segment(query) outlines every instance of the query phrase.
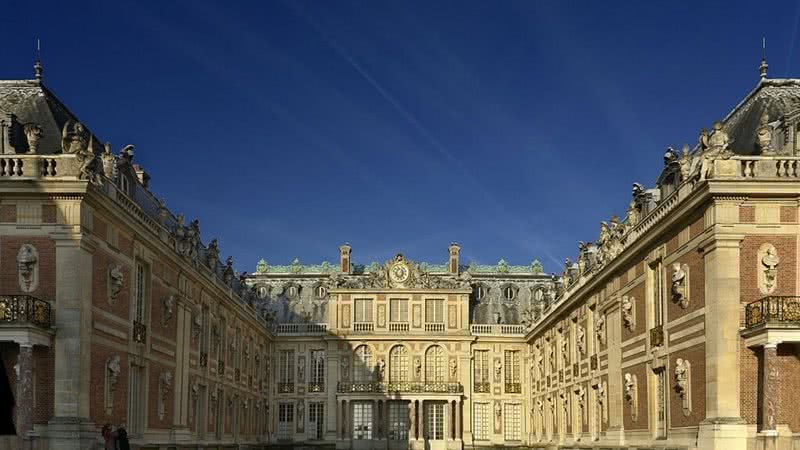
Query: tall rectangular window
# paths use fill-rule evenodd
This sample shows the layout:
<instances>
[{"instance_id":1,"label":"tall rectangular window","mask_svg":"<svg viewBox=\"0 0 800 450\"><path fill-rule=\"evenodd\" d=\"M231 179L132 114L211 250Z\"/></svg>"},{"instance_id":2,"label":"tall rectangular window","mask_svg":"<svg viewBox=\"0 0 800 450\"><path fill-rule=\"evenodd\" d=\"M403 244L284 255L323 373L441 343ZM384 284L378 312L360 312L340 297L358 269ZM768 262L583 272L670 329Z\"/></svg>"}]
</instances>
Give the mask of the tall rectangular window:
<instances>
[{"instance_id":1,"label":"tall rectangular window","mask_svg":"<svg viewBox=\"0 0 800 450\"><path fill-rule=\"evenodd\" d=\"M372 322L372 299L355 299L354 301L355 315L354 322Z\"/></svg>"},{"instance_id":2,"label":"tall rectangular window","mask_svg":"<svg viewBox=\"0 0 800 450\"><path fill-rule=\"evenodd\" d=\"M324 392L325 376L325 365L326 355L325 350L311 350L311 371L309 383L310 382L309 391L314 392Z\"/></svg>"},{"instance_id":3,"label":"tall rectangular window","mask_svg":"<svg viewBox=\"0 0 800 450\"><path fill-rule=\"evenodd\" d=\"M285 384L294 382L294 350L281 350L279 358L279 383Z\"/></svg>"},{"instance_id":4,"label":"tall rectangular window","mask_svg":"<svg viewBox=\"0 0 800 450\"><path fill-rule=\"evenodd\" d=\"M362 402L354 401L352 405L353 411L353 440L367 440L372 439L372 429L373 419L372 402Z\"/></svg>"},{"instance_id":5,"label":"tall rectangular window","mask_svg":"<svg viewBox=\"0 0 800 450\"><path fill-rule=\"evenodd\" d=\"M521 440L521 404L506 404L505 407L504 434L505 441L517 441Z\"/></svg>"},{"instance_id":6,"label":"tall rectangular window","mask_svg":"<svg viewBox=\"0 0 800 450\"><path fill-rule=\"evenodd\" d=\"M409 403L406 401L389 401L389 439L396 441L408 441L408 436L409 410L408 408Z\"/></svg>"},{"instance_id":7,"label":"tall rectangular window","mask_svg":"<svg viewBox=\"0 0 800 450\"><path fill-rule=\"evenodd\" d=\"M146 278L147 276L145 264L138 262L136 264L135 287L134 321L145 323L146 307L145 303L146 299L146 286L147 282Z\"/></svg>"},{"instance_id":8,"label":"tall rectangular window","mask_svg":"<svg viewBox=\"0 0 800 450\"><path fill-rule=\"evenodd\" d=\"M277 436L279 440L290 440L292 436L292 432L294 421L294 405L291 403L279 403L279 411Z\"/></svg>"},{"instance_id":9,"label":"tall rectangular window","mask_svg":"<svg viewBox=\"0 0 800 450\"><path fill-rule=\"evenodd\" d=\"M444 411L445 403L441 402L432 402L426 401L425 403L426 409L426 414L425 421L426 430L425 438L432 440L444 440Z\"/></svg>"},{"instance_id":10,"label":"tall rectangular window","mask_svg":"<svg viewBox=\"0 0 800 450\"><path fill-rule=\"evenodd\" d=\"M129 431L132 436L140 437L143 434L145 415L144 401L146 396L146 388L144 385L144 374L145 368L141 366L131 365L129 373L129 389L128 412L128 419Z\"/></svg>"},{"instance_id":11,"label":"tall rectangular window","mask_svg":"<svg viewBox=\"0 0 800 450\"><path fill-rule=\"evenodd\" d=\"M490 432L489 403L473 403L473 435L475 440L481 440L479 441L489 440Z\"/></svg>"},{"instance_id":12,"label":"tall rectangular window","mask_svg":"<svg viewBox=\"0 0 800 450\"><path fill-rule=\"evenodd\" d=\"M474 375L475 383L490 383L489 350L476 350L474 353Z\"/></svg>"},{"instance_id":13,"label":"tall rectangular window","mask_svg":"<svg viewBox=\"0 0 800 450\"><path fill-rule=\"evenodd\" d=\"M444 300L438 299L428 299L425 303L426 310L425 313L425 319L427 323L444 323Z\"/></svg>"},{"instance_id":14,"label":"tall rectangular window","mask_svg":"<svg viewBox=\"0 0 800 450\"><path fill-rule=\"evenodd\" d=\"M511 383L518 384L520 383L520 351L508 351L508 350L504 352L505 358L505 381L507 384Z\"/></svg>"},{"instance_id":15,"label":"tall rectangular window","mask_svg":"<svg viewBox=\"0 0 800 450\"><path fill-rule=\"evenodd\" d=\"M309 404L308 428L307 431L309 439L316 440L322 440L324 436L324 403L320 402L313 402Z\"/></svg>"},{"instance_id":16,"label":"tall rectangular window","mask_svg":"<svg viewBox=\"0 0 800 450\"><path fill-rule=\"evenodd\" d=\"M404 299L390 299L390 322L408 322L408 300Z\"/></svg>"},{"instance_id":17,"label":"tall rectangular window","mask_svg":"<svg viewBox=\"0 0 800 450\"><path fill-rule=\"evenodd\" d=\"M659 260L651 266L652 280L652 294L654 311L654 325L659 326L664 324L664 292L662 268L661 260Z\"/></svg>"}]
</instances>

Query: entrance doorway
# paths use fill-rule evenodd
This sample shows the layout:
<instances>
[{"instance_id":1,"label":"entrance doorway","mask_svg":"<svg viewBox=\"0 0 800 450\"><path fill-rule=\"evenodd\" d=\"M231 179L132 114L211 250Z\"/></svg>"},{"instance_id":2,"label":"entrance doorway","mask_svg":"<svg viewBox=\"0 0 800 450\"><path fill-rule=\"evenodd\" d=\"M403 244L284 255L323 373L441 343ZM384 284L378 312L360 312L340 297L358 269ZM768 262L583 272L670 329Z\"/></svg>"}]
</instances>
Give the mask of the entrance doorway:
<instances>
[{"instance_id":1,"label":"entrance doorway","mask_svg":"<svg viewBox=\"0 0 800 450\"><path fill-rule=\"evenodd\" d=\"M448 405L443 401L425 401L425 419L424 417L425 430L426 448L432 450L444 450L446 447L446 434L447 426L445 418L445 407Z\"/></svg>"}]
</instances>

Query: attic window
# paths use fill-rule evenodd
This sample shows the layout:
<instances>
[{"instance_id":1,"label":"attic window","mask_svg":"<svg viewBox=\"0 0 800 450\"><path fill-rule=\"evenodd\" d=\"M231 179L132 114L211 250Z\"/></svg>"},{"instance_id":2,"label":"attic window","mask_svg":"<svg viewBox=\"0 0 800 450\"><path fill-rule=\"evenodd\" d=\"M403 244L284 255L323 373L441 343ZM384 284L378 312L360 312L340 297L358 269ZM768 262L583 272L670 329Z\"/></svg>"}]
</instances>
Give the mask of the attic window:
<instances>
[{"instance_id":1,"label":"attic window","mask_svg":"<svg viewBox=\"0 0 800 450\"><path fill-rule=\"evenodd\" d=\"M262 285L257 287L257 295L259 299L264 299L268 296L269 290L267 286Z\"/></svg>"},{"instance_id":2,"label":"attic window","mask_svg":"<svg viewBox=\"0 0 800 450\"><path fill-rule=\"evenodd\" d=\"M474 296L476 300L481 300L485 297L486 293L486 288L482 285L477 285L474 289Z\"/></svg>"},{"instance_id":3,"label":"attic window","mask_svg":"<svg viewBox=\"0 0 800 450\"><path fill-rule=\"evenodd\" d=\"M507 300L514 300L516 296L516 290L513 285L508 285L503 288L503 297Z\"/></svg>"},{"instance_id":4,"label":"attic window","mask_svg":"<svg viewBox=\"0 0 800 450\"><path fill-rule=\"evenodd\" d=\"M289 298L297 298L299 293L299 288L295 285L291 285L287 287L286 292L286 296Z\"/></svg>"},{"instance_id":5,"label":"attic window","mask_svg":"<svg viewBox=\"0 0 800 450\"><path fill-rule=\"evenodd\" d=\"M315 295L317 299L323 299L326 297L327 293L327 289L322 285L318 285L315 289Z\"/></svg>"}]
</instances>

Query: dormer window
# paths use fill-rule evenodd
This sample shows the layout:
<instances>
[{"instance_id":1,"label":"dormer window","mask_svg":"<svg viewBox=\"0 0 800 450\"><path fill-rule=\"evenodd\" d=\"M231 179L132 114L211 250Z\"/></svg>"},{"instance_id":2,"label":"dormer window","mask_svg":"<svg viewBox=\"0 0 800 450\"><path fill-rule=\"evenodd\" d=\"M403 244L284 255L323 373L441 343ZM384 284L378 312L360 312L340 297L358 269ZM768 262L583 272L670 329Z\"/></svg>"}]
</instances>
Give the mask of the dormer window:
<instances>
[{"instance_id":1,"label":"dormer window","mask_svg":"<svg viewBox=\"0 0 800 450\"><path fill-rule=\"evenodd\" d=\"M327 295L327 289L322 285L318 285L315 289L315 295L316 299L320 300L324 299Z\"/></svg>"},{"instance_id":2,"label":"dormer window","mask_svg":"<svg viewBox=\"0 0 800 450\"><path fill-rule=\"evenodd\" d=\"M269 292L269 288L265 285L261 285L257 287L257 294L258 298L263 300L264 299L268 296Z\"/></svg>"},{"instance_id":3,"label":"dormer window","mask_svg":"<svg viewBox=\"0 0 800 450\"><path fill-rule=\"evenodd\" d=\"M503 294L503 298L508 301L513 301L516 297L516 288L512 285L507 285L502 289Z\"/></svg>"},{"instance_id":4,"label":"dormer window","mask_svg":"<svg viewBox=\"0 0 800 450\"><path fill-rule=\"evenodd\" d=\"M285 288L285 296L290 299L295 299L299 297L299 290L300 290L298 286L294 284L291 284Z\"/></svg>"},{"instance_id":5,"label":"dormer window","mask_svg":"<svg viewBox=\"0 0 800 450\"><path fill-rule=\"evenodd\" d=\"M483 300L486 295L486 289L484 285L480 284L474 288L474 296L476 300Z\"/></svg>"}]
</instances>

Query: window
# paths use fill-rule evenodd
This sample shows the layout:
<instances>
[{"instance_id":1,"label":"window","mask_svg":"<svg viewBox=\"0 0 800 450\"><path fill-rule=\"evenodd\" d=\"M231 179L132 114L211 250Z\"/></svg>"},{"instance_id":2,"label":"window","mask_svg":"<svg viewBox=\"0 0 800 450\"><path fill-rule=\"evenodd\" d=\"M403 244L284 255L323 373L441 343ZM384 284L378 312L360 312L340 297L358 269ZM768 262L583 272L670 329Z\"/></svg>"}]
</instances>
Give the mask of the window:
<instances>
[{"instance_id":1,"label":"window","mask_svg":"<svg viewBox=\"0 0 800 450\"><path fill-rule=\"evenodd\" d=\"M505 353L505 384L513 383L518 384L520 383L520 351L510 351L506 350Z\"/></svg>"},{"instance_id":2,"label":"window","mask_svg":"<svg viewBox=\"0 0 800 450\"><path fill-rule=\"evenodd\" d=\"M513 285L508 285L503 288L503 297L507 300L514 300L516 296L516 289Z\"/></svg>"},{"instance_id":3,"label":"window","mask_svg":"<svg viewBox=\"0 0 800 450\"><path fill-rule=\"evenodd\" d=\"M505 407L504 434L505 441L517 441L521 440L521 404L506 404Z\"/></svg>"},{"instance_id":4,"label":"window","mask_svg":"<svg viewBox=\"0 0 800 450\"><path fill-rule=\"evenodd\" d=\"M425 382L445 382L444 373L444 353L442 347L435 345L429 348L426 352L425 358L426 368L426 375Z\"/></svg>"},{"instance_id":5,"label":"window","mask_svg":"<svg viewBox=\"0 0 800 450\"><path fill-rule=\"evenodd\" d=\"M323 433L324 431L323 424L324 426L324 403L320 402L309 403L309 420L307 432L308 432L308 438L314 440L322 440L324 437Z\"/></svg>"},{"instance_id":6,"label":"window","mask_svg":"<svg viewBox=\"0 0 800 450\"><path fill-rule=\"evenodd\" d=\"M128 421L130 435L139 437L143 434L145 414L144 404L146 389L144 386L144 376L145 368L141 366L131 365L129 375Z\"/></svg>"},{"instance_id":7,"label":"window","mask_svg":"<svg viewBox=\"0 0 800 450\"><path fill-rule=\"evenodd\" d=\"M355 299L354 304L355 313L355 317L354 322L372 322L372 299Z\"/></svg>"},{"instance_id":8,"label":"window","mask_svg":"<svg viewBox=\"0 0 800 450\"><path fill-rule=\"evenodd\" d=\"M281 350L279 358L279 383L284 384L294 383L294 350Z\"/></svg>"},{"instance_id":9,"label":"window","mask_svg":"<svg viewBox=\"0 0 800 450\"><path fill-rule=\"evenodd\" d=\"M147 283L146 276L146 268L142 263L138 262L136 264L136 278L135 283L136 293L134 311L134 321L141 323L145 323L145 317L146 283Z\"/></svg>"},{"instance_id":10,"label":"window","mask_svg":"<svg viewBox=\"0 0 800 450\"><path fill-rule=\"evenodd\" d=\"M261 285L257 287L257 295L259 299L266 299L269 294L269 289L266 285Z\"/></svg>"},{"instance_id":11,"label":"window","mask_svg":"<svg viewBox=\"0 0 800 450\"><path fill-rule=\"evenodd\" d=\"M399 345L392 348L390 352L390 381L393 383L409 381L408 370L408 351L405 346Z\"/></svg>"},{"instance_id":12,"label":"window","mask_svg":"<svg viewBox=\"0 0 800 450\"><path fill-rule=\"evenodd\" d=\"M279 411L277 436L279 440L290 440L292 436L292 432L294 420L294 405L291 403L279 403Z\"/></svg>"},{"instance_id":13,"label":"window","mask_svg":"<svg viewBox=\"0 0 800 450\"><path fill-rule=\"evenodd\" d=\"M409 403L405 401L389 401L389 431L388 436L390 440L399 441L408 441L409 410Z\"/></svg>"},{"instance_id":14,"label":"window","mask_svg":"<svg viewBox=\"0 0 800 450\"><path fill-rule=\"evenodd\" d=\"M439 299L433 300L428 299L425 304L426 308L425 317L427 323L444 323L444 300Z\"/></svg>"},{"instance_id":15,"label":"window","mask_svg":"<svg viewBox=\"0 0 800 450\"><path fill-rule=\"evenodd\" d=\"M124 175L120 175L119 177L120 185L120 190L127 195L130 196L130 186L128 178Z\"/></svg>"},{"instance_id":16,"label":"window","mask_svg":"<svg viewBox=\"0 0 800 450\"><path fill-rule=\"evenodd\" d=\"M651 272L651 281L653 312L654 326L660 326L664 324L664 305L662 264L660 259L650 266Z\"/></svg>"},{"instance_id":17,"label":"window","mask_svg":"<svg viewBox=\"0 0 800 450\"><path fill-rule=\"evenodd\" d=\"M390 299L390 322L408 322L408 301L404 299Z\"/></svg>"},{"instance_id":18,"label":"window","mask_svg":"<svg viewBox=\"0 0 800 450\"><path fill-rule=\"evenodd\" d=\"M325 362L325 350L311 350L311 376L309 382L313 385L309 387L309 391L316 392L324 392Z\"/></svg>"},{"instance_id":19,"label":"window","mask_svg":"<svg viewBox=\"0 0 800 450\"><path fill-rule=\"evenodd\" d=\"M473 406L474 410L473 419L473 435L475 440L489 440L490 427L489 404L487 403L474 403Z\"/></svg>"},{"instance_id":20,"label":"window","mask_svg":"<svg viewBox=\"0 0 800 450\"><path fill-rule=\"evenodd\" d=\"M476 350L474 353L474 381L476 385L476 391L483 392L489 392L490 375L489 352L488 350Z\"/></svg>"},{"instance_id":21,"label":"window","mask_svg":"<svg viewBox=\"0 0 800 450\"><path fill-rule=\"evenodd\" d=\"M426 429L425 438L432 440L444 440L444 410L445 404L442 402L433 402L425 401L426 411L426 418L425 423Z\"/></svg>"},{"instance_id":22,"label":"window","mask_svg":"<svg viewBox=\"0 0 800 450\"><path fill-rule=\"evenodd\" d=\"M326 297L327 293L327 289L322 285L318 285L315 289L315 297L318 299L323 299Z\"/></svg>"},{"instance_id":23,"label":"window","mask_svg":"<svg viewBox=\"0 0 800 450\"><path fill-rule=\"evenodd\" d=\"M289 284L285 289L285 295L287 298L294 299L298 297L300 289L297 285L293 284Z\"/></svg>"},{"instance_id":24,"label":"window","mask_svg":"<svg viewBox=\"0 0 800 450\"><path fill-rule=\"evenodd\" d=\"M487 291L485 286L481 284L478 284L474 289L474 296L476 300L481 300L485 298L486 292Z\"/></svg>"},{"instance_id":25,"label":"window","mask_svg":"<svg viewBox=\"0 0 800 450\"><path fill-rule=\"evenodd\" d=\"M373 421L372 416L372 402L353 402L353 440L367 440L372 439L372 425Z\"/></svg>"},{"instance_id":26,"label":"window","mask_svg":"<svg viewBox=\"0 0 800 450\"><path fill-rule=\"evenodd\" d=\"M355 353L353 367L353 380L357 383L373 382L372 371L372 354L370 348L364 344L356 348Z\"/></svg>"}]
</instances>

